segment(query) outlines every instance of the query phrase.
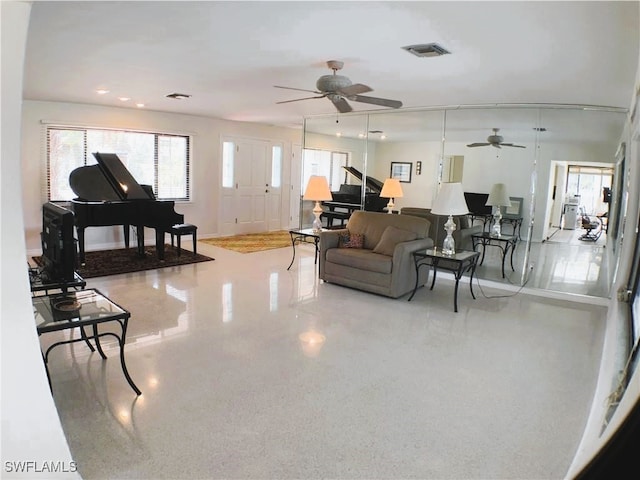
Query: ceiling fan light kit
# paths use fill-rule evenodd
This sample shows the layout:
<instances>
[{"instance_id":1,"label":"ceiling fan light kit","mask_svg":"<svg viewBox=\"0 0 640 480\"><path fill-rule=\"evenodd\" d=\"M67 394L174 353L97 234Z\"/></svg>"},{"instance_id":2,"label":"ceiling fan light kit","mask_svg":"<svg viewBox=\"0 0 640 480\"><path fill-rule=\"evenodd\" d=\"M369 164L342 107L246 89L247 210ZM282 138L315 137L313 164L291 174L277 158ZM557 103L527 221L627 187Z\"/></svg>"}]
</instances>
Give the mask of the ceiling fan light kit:
<instances>
[{"instance_id":1,"label":"ceiling fan light kit","mask_svg":"<svg viewBox=\"0 0 640 480\"><path fill-rule=\"evenodd\" d=\"M328 98L340 113L347 113L353 111L347 100L375 105L392 108L398 108L402 107L402 102L395 100L360 95L374 90L370 87L361 83L353 84L349 78L345 76L336 74L344 66L343 62L334 60L329 60L326 65L333 71L333 74L321 76L316 83L316 90L308 90L290 87L280 86L273 86L279 88L299 91L303 91L315 94L315 96L277 102L277 104L288 103L304 100L320 98Z\"/></svg>"}]
</instances>

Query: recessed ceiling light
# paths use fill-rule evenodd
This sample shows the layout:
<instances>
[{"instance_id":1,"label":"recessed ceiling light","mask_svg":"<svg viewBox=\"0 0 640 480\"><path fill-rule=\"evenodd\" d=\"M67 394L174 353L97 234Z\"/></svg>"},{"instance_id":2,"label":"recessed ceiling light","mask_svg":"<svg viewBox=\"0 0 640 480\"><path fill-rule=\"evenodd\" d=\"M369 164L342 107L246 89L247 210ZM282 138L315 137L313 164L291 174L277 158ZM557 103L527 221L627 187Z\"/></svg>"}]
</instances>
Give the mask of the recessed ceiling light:
<instances>
[{"instance_id":1,"label":"recessed ceiling light","mask_svg":"<svg viewBox=\"0 0 640 480\"><path fill-rule=\"evenodd\" d=\"M337 137L341 137L342 135L342 133L341 132L337 132L336 135Z\"/></svg>"},{"instance_id":2,"label":"recessed ceiling light","mask_svg":"<svg viewBox=\"0 0 640 480\"><path fill-rule=\"evenodd\" d=\"M130 99L130 97L118 97L120 101L125 102L129 101Z\"/></svg>"},{"instance_id":3,"label":"recessed ceiling light","mask_svg":"<svg viewBox=\"0 0 640 480\"><path fill-rule=\"evenodd\" d=\"M444 55L452 53L436 43L428 43L426 44L419 44L406 46L401 48L419 57L435 57Z\"/></svg>"},{"instance_id":4,"label":"recessed ceiling light","mask_svg":"<svg viewBox=\"0 0 640 480\"><path fill-rule=\"evenodd\" d=\"M100 95L103 95L109 93L109 90L105 89L100 89L96 90L96 93Z\"/></svg>"},{"instance_id":5,"label":"recessed ceiling light","mask_svg":"<svg viewBox=\"0 0 640 480\"><path fill-rule=\"evenodd\" d=\"M138 108L142 108L146 106L145 105L144 103L136 103L136 105Z\"/></svg>"},{"instance_id":6,"label":"recessed ceiling light","mask_svg":"<svg viewBox=\"0 0 640 480\"><path fill-rule=\"evenodd\" d=\"M188 94L178 93L173 93L165 95L167 98L180 99L187 99L191 97L193 95Z\"/></svg>"}]
</instances>

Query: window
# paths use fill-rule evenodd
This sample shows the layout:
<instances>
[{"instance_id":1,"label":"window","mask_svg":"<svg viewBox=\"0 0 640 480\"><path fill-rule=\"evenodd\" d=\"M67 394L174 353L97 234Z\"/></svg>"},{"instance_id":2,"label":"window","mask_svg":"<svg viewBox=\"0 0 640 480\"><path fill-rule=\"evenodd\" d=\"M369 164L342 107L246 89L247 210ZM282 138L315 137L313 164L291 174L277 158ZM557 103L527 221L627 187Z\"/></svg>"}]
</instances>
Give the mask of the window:
<instances>
[{"instance_id":1,"label":"window","mask_svg":"<svg viewBox=\"0 0 640 480\"><path fill-rule=\"evenodd\" d=\"M190 171L190 140L188 136L182 135L116 130L106 130L77 127L48 127L47 132L47 199L51 201L67 201L75 197L68 180L70 172L78 167L97 163L92 152L116 153L126 167L140 184L151 185L158 199L190 201L189 175Z\"/></svg>"},{"instance_id":2,"label":"window","mask_svg":"<svg viewBox=\"0 0 640 480\"><path fill-rule=\"evenodd\" d=\"M282 169L282 147L278 145L274 145L272 148L271 176L271 186L278 189L281 185Z\"/></svg>"},{"instance_id":3,"label":"window","mask_svg":"<svg viewBox=\"0 0 640 480\"><path fill-rule=\"evenodd\" d=\"M309 149L303 149L303 171L301 189L304 192L309 179L313 175L325 176L329 182L331 191L337 191L343 182L343 176L344 170L340 167L348 165L348 153Z\"/></svg>"},{"instance_id":4,"label":"window","mask_svg":"<svg viewBox=\"0 0 640 480\"><path fill-rule=\"evenodd\" d=\"M226 140L223 144L222 167L222 187L227 188L232 188L234 184L234 175L235 147L234 143Z\"/></svg>"},{"instance_id":5,"label":"window","mask_svg":"<svg viewBox=\"0 0 640 480\"><path fill-rule=\"evenodd\" d=\"M567 193L571 195L575 195L580 197L580 204L584 207L587 214L594 215L608 211L608 207L603 200L603 187L611 188L613 175L613 168L570 165L568 170L567 185Z\"/></svg>"}]
</instances>

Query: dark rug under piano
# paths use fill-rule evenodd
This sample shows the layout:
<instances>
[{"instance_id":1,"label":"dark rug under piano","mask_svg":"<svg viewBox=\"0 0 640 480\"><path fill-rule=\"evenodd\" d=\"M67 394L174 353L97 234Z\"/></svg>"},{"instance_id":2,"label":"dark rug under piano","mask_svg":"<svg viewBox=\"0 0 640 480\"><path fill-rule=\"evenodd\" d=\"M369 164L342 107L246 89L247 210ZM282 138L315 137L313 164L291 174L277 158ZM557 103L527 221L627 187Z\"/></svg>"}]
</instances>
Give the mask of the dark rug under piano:
<instances>
[{"instance_id":1,"label":"dark rug under piano","mask_svg":"<svg viewBox=\"0 0 640 480\"><path fill-rule=\"evenodd\" d=\"M165 260L161 261L157 258L155 246L146 246L144 258L138 255L136 248L95 251L89 251L85 252L86 261L84 266L80 266L76 271L85 279L127 273L184 265L215 260L214 258L199 254L194 255L191 251L182 249L180 257L177 254L177 249L166 243L165 248ZM40 265L40 256L32 257L36 264Z\"/></svg>"}]
</instances>

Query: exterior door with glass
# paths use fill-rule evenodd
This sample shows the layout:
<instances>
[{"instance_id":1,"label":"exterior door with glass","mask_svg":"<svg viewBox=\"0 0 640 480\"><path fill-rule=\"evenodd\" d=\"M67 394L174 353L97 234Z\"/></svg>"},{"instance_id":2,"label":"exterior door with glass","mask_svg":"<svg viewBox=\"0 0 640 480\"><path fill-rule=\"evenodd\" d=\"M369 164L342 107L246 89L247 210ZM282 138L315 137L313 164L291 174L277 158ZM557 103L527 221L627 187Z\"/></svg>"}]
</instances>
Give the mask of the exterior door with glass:
<instances>
[{"instance_id":1,"label":"exterior door with glass","mask_svg":"<svg viewBox=\"0 0 640 480\"><path fill-rule=\"evenodd\" d=\"M280 229L281 207L281 194L280 189L281 163L272 160L275 151L271 142L253 139L224 139L223 150L221 197L221 222L220 229L221 235L228 235L263 232Z\"/></svg>"}]
</instances>

